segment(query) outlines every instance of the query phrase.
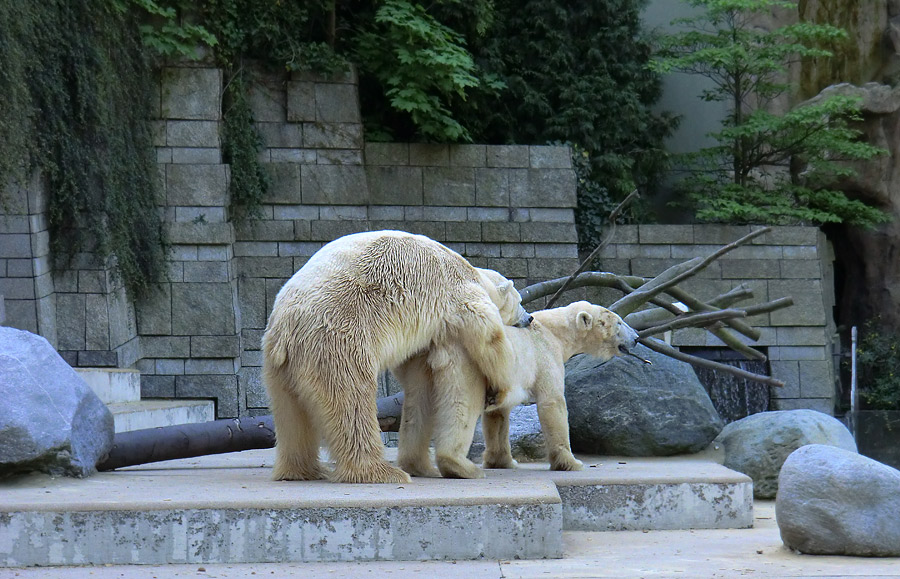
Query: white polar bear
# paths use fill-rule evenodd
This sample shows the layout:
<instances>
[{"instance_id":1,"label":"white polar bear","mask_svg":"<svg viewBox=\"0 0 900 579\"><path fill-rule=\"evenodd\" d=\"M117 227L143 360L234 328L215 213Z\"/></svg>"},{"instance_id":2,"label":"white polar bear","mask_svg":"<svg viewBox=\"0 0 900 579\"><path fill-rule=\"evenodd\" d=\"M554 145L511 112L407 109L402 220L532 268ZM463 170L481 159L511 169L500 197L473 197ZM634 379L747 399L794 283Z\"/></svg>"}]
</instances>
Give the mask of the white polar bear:
<instances>
[{"instance_id":1,"label":"white polar bear","mask_svg":"<svg viewBox=\"0 0 900 579\"><path fill-rule=\"evenodd\" d=\"M637 333L612 312L600 306L581 301L564 307L533 312L534 322L527 328L503 328L515 352L515 362L510 368L511 374L506 377L512 388L496 384L473 364L467 349L458 343L446 343L412 359L395 372L404 387L405 397L400 425L398 465L415 476L437 476L429 457L429 442L435 429L435 457L440 474L446 477L477 478L484 476L483 471L465 457L471 444L476 420L483 410L482 424L486 447L482 463L485 468L511 468L516 464L511 455L509 440L509 414L513 407L529 400L535 400L541 425L544 431L551 468L555 470L579 470L582 465L572 454L569 438L567 409L564 394L564 364L573 354L584 353L606 360L627 352L636 345ZM444 425L448 421L466 425L466 437L446 438Z\"/></svg>"},{"instance_id":2,"label":"white polar bear","mask_svg":"<svg viewBox=\"0 0 900 579\"><path fill-rule=\"evenodd\" d=\"M507 381L514 355L502 327L506 324L531 321L513 284L495 272L474 268L461 255L426 237L397 231L380 231L348 235L326 244L279 290L263 338L263 377L269 394L276 432L276 460L272 477L278 480L304 480L324 478L325 473L318 460L319 445L323 436L336 465L331 477L332 481L368 483L409 482L408 474L384 461L376 408L377 373L398 365L434 344L459 343L472 362L491 382L511 388Z\"/></svg>"}]
</instances>

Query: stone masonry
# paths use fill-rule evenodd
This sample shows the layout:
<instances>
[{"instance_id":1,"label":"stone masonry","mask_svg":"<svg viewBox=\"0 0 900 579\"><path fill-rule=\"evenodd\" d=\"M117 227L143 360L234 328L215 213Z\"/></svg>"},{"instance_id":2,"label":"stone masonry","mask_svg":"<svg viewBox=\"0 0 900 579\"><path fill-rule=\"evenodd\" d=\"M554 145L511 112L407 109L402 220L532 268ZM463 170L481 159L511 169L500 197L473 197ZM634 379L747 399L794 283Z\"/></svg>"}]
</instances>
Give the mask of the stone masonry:
<instances>
[{"instance_id":1,"label":"stone masonry","mask_svg":"<svg viewBox=\"0 0 900 579\"><path fill-rule=\"evenodd\" d=\"M454 248L477 265L495 268L521 284L566 274L577 266L577 239L574 225L575 179L568 150L560 147L502 147L364 143L353 73L326 80L308 76L259 75L250 92L256 126L265 145L259 156L272 181L260 218L233 225L227 218L229 167L223 164L219 132L222 73L216 69L171 67L162 70L159 115L155 130L162 193L161 206L172 246L168 276L157 294L136 306L143 358L136 364L142 375L142 393L144 397L215 398L219 417L262 411L268 405L260 379L261 362L260 341L275 295L287 279L323 244L344 234L367 230L398 229L424 234Z\"/></svg>"},{"instance_id":2,"label":"stone masonry","mask_svg":"<svg viewBox=\"0 0 900 579\"><path fill-rule=\"evenodd\" d=\"M7 324L45 335L72 365L134 367L142 372L142 396L149 398L206 398L216 400L218 418L266 412L267 400L260 378L260 341L273 300L284 282L323 244L342 235L365 230L400 229L429 236L460 252L476 265L496 269L520 285L567 275L579 265L574 221L575 177L567 147L364 143L354 73L323 79L306 75L257 75L250 94L256 125L265 145L259 156L272 180L260 218L234 224L228 212L229 165L223 163L221 134L223 74L219 69L200 66L174 66L161 69L154 134L159 166L159 206L171 244L167 273L152 296L132 305L106 265L82 254L63 270L51 273L44 190L39 180L11 192L12 203L0 215L0 293L4 296ZM696 283L712 294L746 281L756 290L758 302L790 294L800 305L759 319L774 374L789 383L779 397L779 408L810 407L831 413L834 383L830 361L831 315L830 260L821 234L814 228L782 228L714 265ZM646 276L737 238L749 229L703 226L622 226L602 257L604 269ZM713 346L702 334L678 332L675 343L686 346Z\"/></svg>"},{"instance_id":3,"label":"stone masonry","mask_svg":"<svg viewBox=\"0 0 900 579\"><path fill-rule=\"evenodd\" d=\"M747 319L747 323L761 330L761 339L751 344L767 353L771 375L785 382L785 388L771 388L770 393L776 410L809 408L833 415L837 392L833 356L837 346L832 311L834 305L832 253L822 233L814 227L775 227L772 231L725 255L682 286L701 299L710 299L744 283L754 292L753 300L742 303L760 303L788 296L793 298L794 306ZM720 247L750 233L752 227L697 225L641 225L618 227L613 243L601 253L602 269L622 274L654 276L671 266L695 257L708 255ZM702 329L685 329L674 332L672 344L683 349L726 347L719 339Z\"/></svg>"}]
</instances>

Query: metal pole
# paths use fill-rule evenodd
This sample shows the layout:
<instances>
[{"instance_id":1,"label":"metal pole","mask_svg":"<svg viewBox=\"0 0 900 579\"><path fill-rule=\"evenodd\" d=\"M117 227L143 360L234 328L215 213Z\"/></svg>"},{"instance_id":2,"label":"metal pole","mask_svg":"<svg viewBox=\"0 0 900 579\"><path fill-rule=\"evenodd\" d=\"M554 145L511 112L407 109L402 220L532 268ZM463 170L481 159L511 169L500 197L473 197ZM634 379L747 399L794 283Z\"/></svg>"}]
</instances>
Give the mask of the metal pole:
<instances>
[{"instance_id":1,"label":"metal pole","mask_svg":"<svg viewBox=\"0 0 900 579\"><path fill-rule=\"evenodd\" d=\"M857 350L858 335L857 326L853 326L851 330L851 401L850 431L856 441L857 435L858 399L857 372L857 360L856 356Z\"/></svg>"}]
</instances>

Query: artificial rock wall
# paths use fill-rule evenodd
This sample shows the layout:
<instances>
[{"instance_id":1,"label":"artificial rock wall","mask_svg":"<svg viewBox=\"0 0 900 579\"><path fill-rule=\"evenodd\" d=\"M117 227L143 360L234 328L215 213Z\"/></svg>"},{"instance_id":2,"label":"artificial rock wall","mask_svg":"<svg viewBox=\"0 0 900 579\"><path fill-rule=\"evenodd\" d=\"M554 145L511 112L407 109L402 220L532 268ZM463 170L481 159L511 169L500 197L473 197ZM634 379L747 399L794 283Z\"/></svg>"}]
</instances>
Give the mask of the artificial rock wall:
<instances>
[{"instance_id":1,"label":"artificial rock wall","mask_svg":"<svg viewBox=\"0 0 900 579\"><path fill-rule=\"evenodd\" d=\"M39 180L12 192L13 201L0 215L0 286L8 324L45 335L73 366L135 367L141 371L143 397L215 399L219 418L264 412L267 400L260 378L260 339L275 296L284 282L324 243L347 233L392 228L425 234L459 251L475 265L493 268L522 285L569 274L579 265L574 221L575 177L567 147L364 143L354 75L324 79L301 75L259 75L250 92L254 118L264 145L259 157L272 180L260 218L237 224L230 221L228 205L229 166L223 163L221 134L223 77L218 68L175 66L161 69L154 134L159 166L159 204L171 245L167 274L153 295L133 305L106 265L82 254L65 271L51 272L46 224L46 196ZM694 283L702 298L745 281L753 286L759 302L790 293L801 306L758 319L775 375L789 384L777 394L779 407L812 407L831 413L834 385L830 363L831 309L830 257L816 228L781 228L714 265ZM740 237L747 229L710 226L622 226L603 256L603 269L646 276ZM702 334L676 333L677 345L713 347Z\"/></svg>"}]
</instances>

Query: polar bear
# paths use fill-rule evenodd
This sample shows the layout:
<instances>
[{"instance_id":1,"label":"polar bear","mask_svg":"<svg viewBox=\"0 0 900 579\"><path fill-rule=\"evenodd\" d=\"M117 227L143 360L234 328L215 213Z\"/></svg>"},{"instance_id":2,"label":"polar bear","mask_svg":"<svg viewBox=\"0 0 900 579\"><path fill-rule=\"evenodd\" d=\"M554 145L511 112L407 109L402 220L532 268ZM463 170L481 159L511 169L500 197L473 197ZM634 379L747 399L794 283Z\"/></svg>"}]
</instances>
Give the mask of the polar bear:
<instances>
[{"instance_id":1,"label":"polar bear","mask_svg":"<svg viewBox=\"0 0 900 579\"><path fill-rule=\"evenodd\" d=\"M395 373L403 385L405 397L400 424L398 465L415 476L438 476L429 459L429 440L435 430L435 456L439 473L446 477L477 478L484 477L484 472L465 457L471 443L477 416L481 414L486 447L482 462L485 468L512 468L516 464L511 455L509 440L509 415L512 407L532 399L536 402L540 422L544 431L551 468L555 470L580 470L582 465L572 454L569 439L567 408L564 395L564 363L574 355L582 352L604 360L627 353L636 345L638 334L610 310L582 300L563 307L533 312L533 323L527 328L503 328L515 352L515 361L506 380L514 386L508 388L494 384L472 362L466 349L460 343L446 343L408 361ZM466 425L466 437L449 440L445 436L447 420Z\"/></svg>"},{"instance_id":2,"label":"polar bear","mask_svg":"<svg viewBox=\"0 0 900 579\"><path fill-rule=\"evenodd\" d=\"M324 245L281 289L276 296L263 338L263 376L270 398L277 441L274 480L305 480L325 478L325 472L318 461L319 445L323 437L336 464L330 478L338 482L381 483L410 481L408 474L385 461L376 410L377 373L398 365L433 344L455 343L490 381L508 389L514 355L502 327L507 324L531 322L512 283L494 271L475 268L459 254L426 237L394 230L350 234Z\"/></svg>"}]
</instances>

